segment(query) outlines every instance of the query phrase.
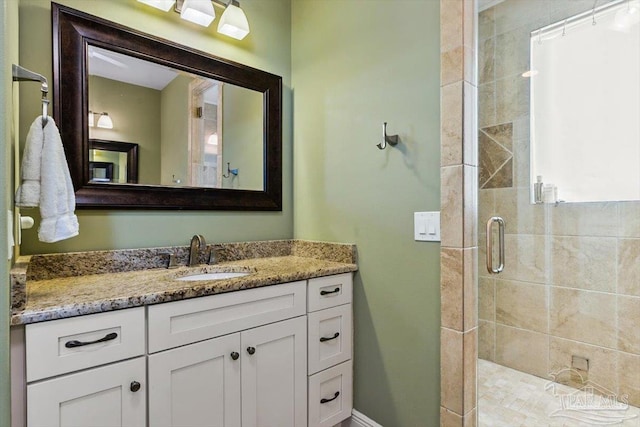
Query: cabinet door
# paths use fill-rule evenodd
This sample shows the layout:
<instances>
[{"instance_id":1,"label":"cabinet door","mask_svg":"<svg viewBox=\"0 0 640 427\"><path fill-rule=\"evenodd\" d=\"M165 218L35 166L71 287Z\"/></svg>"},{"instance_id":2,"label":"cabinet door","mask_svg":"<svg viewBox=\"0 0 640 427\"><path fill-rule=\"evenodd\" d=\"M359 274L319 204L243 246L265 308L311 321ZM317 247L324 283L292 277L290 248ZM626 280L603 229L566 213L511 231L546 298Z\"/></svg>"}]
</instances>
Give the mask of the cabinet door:
<instances>
[{"instance_id":1,"label":"cabinet door","mask_svg":"<svg viewBox=\"0 0 640 427\"><path fill-rule=\"evenodd\" d=\"M34 427L144 427L146 423L145 357L135 359L60 377L27 386L27 426Z\"/></svg>"},{"instance_id":2,"label":"cabinet door","mask_svg":"<svg viewBox=\"0 0 640 427\"><path fill-rule=\"evenodd\" d=\"M307 386L306 339L306 316L292 319L241 332L242 352L242 427L306 427Z\"/></svg>"},{"instance_id":3,"label":"cabinet door","mask_svg":"<svg viewBox=\"0 0 640 427\"><path fill-rule=\"evenodd\" d=\"M149 427L187 426L192 427L239 427L241 423L240 384L240 333L213 339L166 351L149 356Z\"/></svg>"}]
</instances>

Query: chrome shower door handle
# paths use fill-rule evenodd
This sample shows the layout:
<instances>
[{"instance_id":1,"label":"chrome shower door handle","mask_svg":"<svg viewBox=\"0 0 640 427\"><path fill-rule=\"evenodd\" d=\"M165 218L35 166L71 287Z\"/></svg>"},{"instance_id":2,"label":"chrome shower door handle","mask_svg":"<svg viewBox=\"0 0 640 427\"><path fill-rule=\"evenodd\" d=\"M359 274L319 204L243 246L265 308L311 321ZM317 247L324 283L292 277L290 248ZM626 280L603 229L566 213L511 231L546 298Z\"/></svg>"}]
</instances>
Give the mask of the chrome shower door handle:
<instances>
[{"instance_id":1,"label":"chrome shower door handle","mask_svg":"<svg viewBox=\"0 0 640 427\"><path fill-rule=\"evenodd\" d=\"M495 216L489 219L486 226L486 263L488 272L492 274L498 274L503 271L505 262L504 239L505 222L501 217ZM499 255L499 264L497 268L493 268L493 224L498 222L498 231L499 245L498 249Z\"/></svg>"}]
</instances>

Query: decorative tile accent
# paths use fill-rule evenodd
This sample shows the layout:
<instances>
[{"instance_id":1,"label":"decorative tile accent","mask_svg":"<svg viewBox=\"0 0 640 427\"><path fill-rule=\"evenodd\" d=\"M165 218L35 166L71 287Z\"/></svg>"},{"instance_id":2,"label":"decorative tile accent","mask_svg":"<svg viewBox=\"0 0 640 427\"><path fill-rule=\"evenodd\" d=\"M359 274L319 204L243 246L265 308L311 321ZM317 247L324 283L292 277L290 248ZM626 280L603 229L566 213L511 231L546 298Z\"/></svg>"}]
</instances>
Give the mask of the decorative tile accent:
<instances>
[{"instance_id":1,"label":"decorative tile accent","mask_svg":"<svg viewBox=\"0 0 640 427\"><path fill-rule=\"evenodd\" d=\"M498 125L485 127L480 130L484 133L507 150L508 152L512 153L513 149L513 123L506 123L504 124L500 124Z\"/></svg>"},{"instance_id":2,"label":"decorative tile accent","mask_svg":"<svg viewBox=\"0 0 640 427\"><path fill-rule=\"evenodd\" d=\"M509 158L503 165L487 182L483 188L504 188L513 186L513 158Z\"/></svg>"},{"instance_id":3,"label":"decorative tile accent","mask_svg":"<svg viewBox=\"0 0 640 427\"><path fill-rule=\"evenodd\" d=\"M487 127L480 130L478 136L479 158L479 174L480 188L492 188L511 187L513 184L513 164L512 162L513 154L511 150L513 142L512 133L512 124L510 124Z\"/></svg>"}]
</instances>

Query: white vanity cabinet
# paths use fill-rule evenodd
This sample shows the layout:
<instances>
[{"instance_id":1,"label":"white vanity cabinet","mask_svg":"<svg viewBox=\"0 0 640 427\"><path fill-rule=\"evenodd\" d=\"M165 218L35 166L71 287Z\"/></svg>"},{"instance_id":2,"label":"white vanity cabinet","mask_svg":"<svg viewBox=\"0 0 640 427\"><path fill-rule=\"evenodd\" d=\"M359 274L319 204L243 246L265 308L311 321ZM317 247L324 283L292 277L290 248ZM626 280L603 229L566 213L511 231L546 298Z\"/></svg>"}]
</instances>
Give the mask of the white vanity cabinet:
<instances>
[{"instance_id":1,"label":"white vanity cabinet","mask_svg":"<svg viewBox=\"0 0 640 427\"><path fill-rule=\"evenodd\" d=\"M27 426L32 427L101 426L198 427L307 427L332 426L351 416L352 374L351 273L130 309L27 325L25 329L27 370Z\"/></svg>"},{"instance_id":2,"label":"white vanity cabinet","mask_svg":"<svg viewBox=\"0 0 640 427\"><path fill-rule=\"evenodd\" d=\"M149 354L149 391L150 427L189 426L297 427L306 425L307 366L306 353L306 280L291 283L193 299L148 307Z\"/></svg>"}]
</instances>

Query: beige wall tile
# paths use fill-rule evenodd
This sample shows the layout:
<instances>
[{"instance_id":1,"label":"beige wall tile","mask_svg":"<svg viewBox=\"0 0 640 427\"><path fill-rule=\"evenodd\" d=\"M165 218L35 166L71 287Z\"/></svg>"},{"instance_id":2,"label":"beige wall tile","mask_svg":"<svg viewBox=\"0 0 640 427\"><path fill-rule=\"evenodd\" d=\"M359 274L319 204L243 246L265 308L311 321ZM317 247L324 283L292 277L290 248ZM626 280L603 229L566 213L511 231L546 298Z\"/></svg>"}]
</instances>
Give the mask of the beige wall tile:
<instances>
[{"instance_id":1,"label":"beige wall tile","mask_svg":"<svg viewBox=\"0 0 640 427\"><path fill-rule=\"evenodd\" d=\"M463 316L464 321L463 328L465 332L477 327L478 323L478 281L477 248L468 248L463 250L463 270L464 268L463 287L464 291L463 296L463 305L464 309Z\"/></svg>"},{"instance_id":2,"label":"beige wall tile","mask_svg":"<svg viewBox=\"0 0 640 427\"><path fill-rule=\"evenodd\" d=\"M550 287L550 333L556 336L615 349L617 343L616 318L616 296L612 294L606 294L580 290L555 287Z\"/></svg>"},{"instance_id":3,"label":"beige wall tile","mask_svg":"<svg viewBox=\"0 0 640 427\"><path fill-rule=\"evenodd\" d=\"M495 80L507 77L516 76L522 79L521 75L529 69L529 55L530 33L520 28L495 36Z\"/></svg>"},{"instance_id":4,"label":"beige wall tile","mask_svg":"<svg viewBox=\"0 0 640 427\"><path fill-rule=\"evenodd\" d=\"M520 75L515 75L496 80L496 87L495 91L496 99L496 115L495 119L497 123L502 123L511 122L520 117L529 114L529 83L527 79L523 79Z\"/></svg>"},{"instance_id":5,"label":"beige wall tile","mask_svg":"<svg viewBox=\"0 0 640 427\"><path fill-rule=\"evenodd\" d=\"M505 267L503 271L500 275L502 279L524 281L538 283L545 283L545 251L546 245L545 236L541 235L505 235Z\"/></svg>"},{"instance_id":6,"label":"beige wall tile","mask_svg":"<svg viewBox=\"0 0 640 427\"><path fill-rule=\"evenodd\" d=\"M446 247L450 247L461 248L463 243L463 166L441 167L441 186L444 190L441 193L441 246Z\"/></svg>"},{"instance_id":7,"label":"beige wall tile","mask_svg":"<svg viewBox=\"0 0 640 427\"><path fill-rule=\"evenodd\" d=\"M443 248L441 250L441 325L448 328L463 332L463 327L463 249Z\"/></svg>"},{"instance_id":8,"label":"beige wall tile","mask_svg":"<svg viewBox=\"0 0 640 427\"><path fill-rule=\"evenodd\" d=\"M463 164L471 166L478 166L478 144L477 140L478 136L477 123L477 87L465 81L463 87L463 96L464 100L463 111L464 109L463 117L464 123L463 130Z\"/></svg>"},{"instance_id":9,"label":"beige wall tile","mask_svg":"<svg viewBox=\"0 0 640 427\"><path fill-rule=\"evenodd\" d=\"M546 378L549 372L549 339L547 335L496 324L496 363L531 374Z\"/></svg>"},{"instance_id":10,"label":"beige wall tile","mask_svg":"<svg viewBox=\"0 0 640 427\"><path fill-rule=\"evenodd\" d=\"M618 223L613 219L618 217L618 207L619 203L608 202L602 203L569 203L561 204L554 208L549 210L551 217L551 233L555 235L570 236L616 236L618 231Z\"/></svg>"},{"instance_id":11,"label":"beige wall tile","mask_svg":"<svg viewBox=\"0 0 640 427\"><path fill-rule=\"evenodd\" d=\"M531 190L532 185L532 181L530 169L530 145L528 136L524 138L516 138L516 133L515 129L518 129L518 126L514 126L514 149L513 153L514 159L514 186L523 189ZM528 114L524 116L528 121ZM516 122L522 122L519 118Z\"/></svg>"},{"instance_id":12,"label":"beige wall tile","mask_svg":"<svg viewBox=\"0 0 640 427\"><path fill-rule=\"evenodd\" d=\"M496 214L495 203L495 195L498 190L494 189L478 189L478 231L480 235L485 233L486 224L489 219ZM479 245L484 244L479 241Z\"/></svg>"},{"instance_id":13,"label":"beige wall tile","mask_svg":"<svg viewBox=\"0 0 640 427\"><path fill-rule=\"evenodd\" d=\"M462 333L445 328L441 328L441 405L450 410L460 415L464 414L463 413L463 337Z\"/></svg>"},{"instance_id":14,"label":"beige wall tile","mask_svg":"<svg viewBox=\"0 0 640 427\"><path fill-rule=\"evenodd\" d=\"M620 212L619 211L620 219L620 226L619 236L624 237L631 237L640 238L640 202L635 201L633 202L622 202L619 204Z\"/></svg>"},{"instance_id":15,"label":"beige wall tile","mask_svg":"<svg viewBox=\"0 0 640 427\"><path fill-rule=\"evenodd\" d=\"M479 315L479 319L491 321L495 321L495 279L487 277L480 277L478 283Z\"/></svg>"},{"instance_id":16,"label":"beige wall tile","mask_svg":"<svg viewBox=\"0 0 640 427\"><path fill-rule=\"evenodd\" d=\"M465 427L476 427L477 425L477 409L473 409L472 411L468 413L464 416L463 425Z\"/></svg>"},{"instance_id":17,"label":"beige wall tile","mask_svg":"<svg viewBox=\"0 0 640 427\"><path fill-rule=\"evenodd\" d=\"M617 267L618 287L617 289L618 293L636 296L640 296L640 239L618 239L618 256Z\"/></svg>"},{"instance_id":18,"label":"beige wall tile","mask_svg":"<svg viewBox=\"0 0 640 427\"><path fill-rule=\"evenodd\" d=\"M463 125L463 82L459 81L442 87L441 92L441 166L447 166L462 164Z\"/></svg>"},{"instance_id":19,"label":"beige wall tile","mask_svg":"<svg viewBox=\"0 0 640 427\"><path fill-rule=\"evenodd\" d=\"M550 337L550 371L557 373L564 369L571 368L573 355L589 359L589 371L581 376L584 381L590 380L614 392L617 390L617 377L616 373L618 352L609 349L554 337ZM570 372L560 374L556 377L556 381L561 383L576 386L580 386L574 380L572 381Z\"/></svg>"},{"instance_id":20,"label":"beige wall tile","mask_svg":"<svg viewBox=\"0 0 640 427\"><path fill-rule=\"evenodd\" d=\"M489 8L479 13L478 22L478 40L481 41L494 37L495 33L495 27L494 14L495 8Z\"/></svg>"},{"instance_id":21,"label":"beige wall tile","mask_svg":"<svg viewBox=\"0 0 640 427\"><path fill-rule=\"evenodd\" d=\"M496 323L544 333L548 333L548 310L547 291L546 286L542 285L511 281L500 280L496 280Z\"/></svg>"},{"instance_id":22,"label":"beige wall tile","mask_svg":"<svg viewBox=\"0 0 640 427\"><path fill-rule=\"evenodd\" d=\"M481 84L487 83L495 80L495 38L489 38L480 42L478 56L478 83Z\"/></svg>"},{"instance_id":23,"label":"beige wall tile","mask_svg":"<svg viewBox=\"0 0 640 427\"><path fill-rule=\"evenodd\" d=\"M640 406L640 356L623 353L619 353L618 358L618 382L619 386L618 391L618 396L628 395L629 404L636 406Z\"/></svg>"},{"instance_id":24,"label":"beige wall tile","mask_svg":"<svg viewBox=\"0 0 640 427\"><path fill-rule=\"evenodd\" d=\"M500 34L521 27L525 31L529 32L543 25L548 23L548 4L558 0L510 0L498 4L495 9L495 16L496 34Z\"/></svg>"},{"instance_id":25,"label":"beige wall tile","mask_svg":"<svg viewBox=\"0 0 640 427\"><path fill-rule=\"evenodd\" d=\"M618 349L630 353L640 355L640 297L618 296L618 321L617 325L618 331Z\"/></svg>"},{"instance_id":26,"label":"beige wall tile","mask_svg":"<svg viewBox=\"0 0 640 427\"><path fill-rule=\"evenodd\" d=\"M449 51L463 45L463 27L462 23L463 15L463 0L441 0L440 15L441 41L440 39L441 48L441 52Z\"/></svg>"},{"instance_id":27,"label":"beige wall tile","mask_svg":"<svg viewBox=\"0 0 640 427\"><path fill-rule=\"evenodd\" d=\"M463 180L464 189L463 202L463 222L464 231L463 236L463 245L467 248L477 246L478 237L477 218L478 177L478 168L474 166L463 165L463 171L464 175Z\"/></svg>"},{"instance_id":28,"label":"beige wall tile","mask_svg":"<svg viewBox=\"0 0 640 427\"><path fill-rule=\"evenodd\" d=\"M617 263L616 259L617 243L615 238L599 237L553 237L551 241L550 273L551 277L551 283L556 286L562 286L607 292L615 292L616 286L615 282Z\"/></svg>"},{"instance_id":29,"label":"beige wall tile","mask_svg":"<svg viewBox=\"0 0 640 427\"><path fill-rule=\"evenodd\" d=\"M440 427L463 427L463 417L443 407L440 407Z\"/></svg>"},{"instance_id":30,"label":"beige wall tile","mask_svg":"<svg viewBox=\"0 0 640 427\"><path fill-rule=\"evenodd\" d=\"M457 47L457 48L441 53L441 85L443 86L463 80L464 50L462 46Z\"/></svg>"},{"instance_id":31,"label":"beige wall tile","mask_svg":"<svg viewBox=\"0 0 640 427\"><path fill-rule=\"evenodd\" d=\"M495 322L489 321L479 320L478 339L478 358L495 362Z\"/></svg>"},{"instance_id":32,"label":"beige wall tile","mask_svg":"<svg viewBox=\"0 0 640 427\"><path fill-rule=\"evenodd\" d=\"M463 342L464 347L463 366L464 371L463 376L464 389L463 394L463 413L466 414L476 407L477 397L477 370L478 348L478 329L476 328L464 333Z\"/></svg>"},{"instance_id":33,"label":"beige wall tile","mask_svg":"<svg viewBox=\"0 0 640 427\"><path fill-rule=\"evenodd\" d=\"M545 234L545 215L544 206L539 204L531 204L530 199L530 192L528 188L495 189L495 212L505 220L506 224L505 229L507 234Z\"/></svg>"},{"instance_id":34,"label":"beige wall tile","mask_svg":"<svg viewBox=\"0 0 640 427\"><path fill-rule=\"evenodd\" d=\"M478 112L478 125L480 128L496 124L496 83L493 81L488 83L479 85L478 92L478 103L479 107Z\"/></svg>"}]
</instances>

